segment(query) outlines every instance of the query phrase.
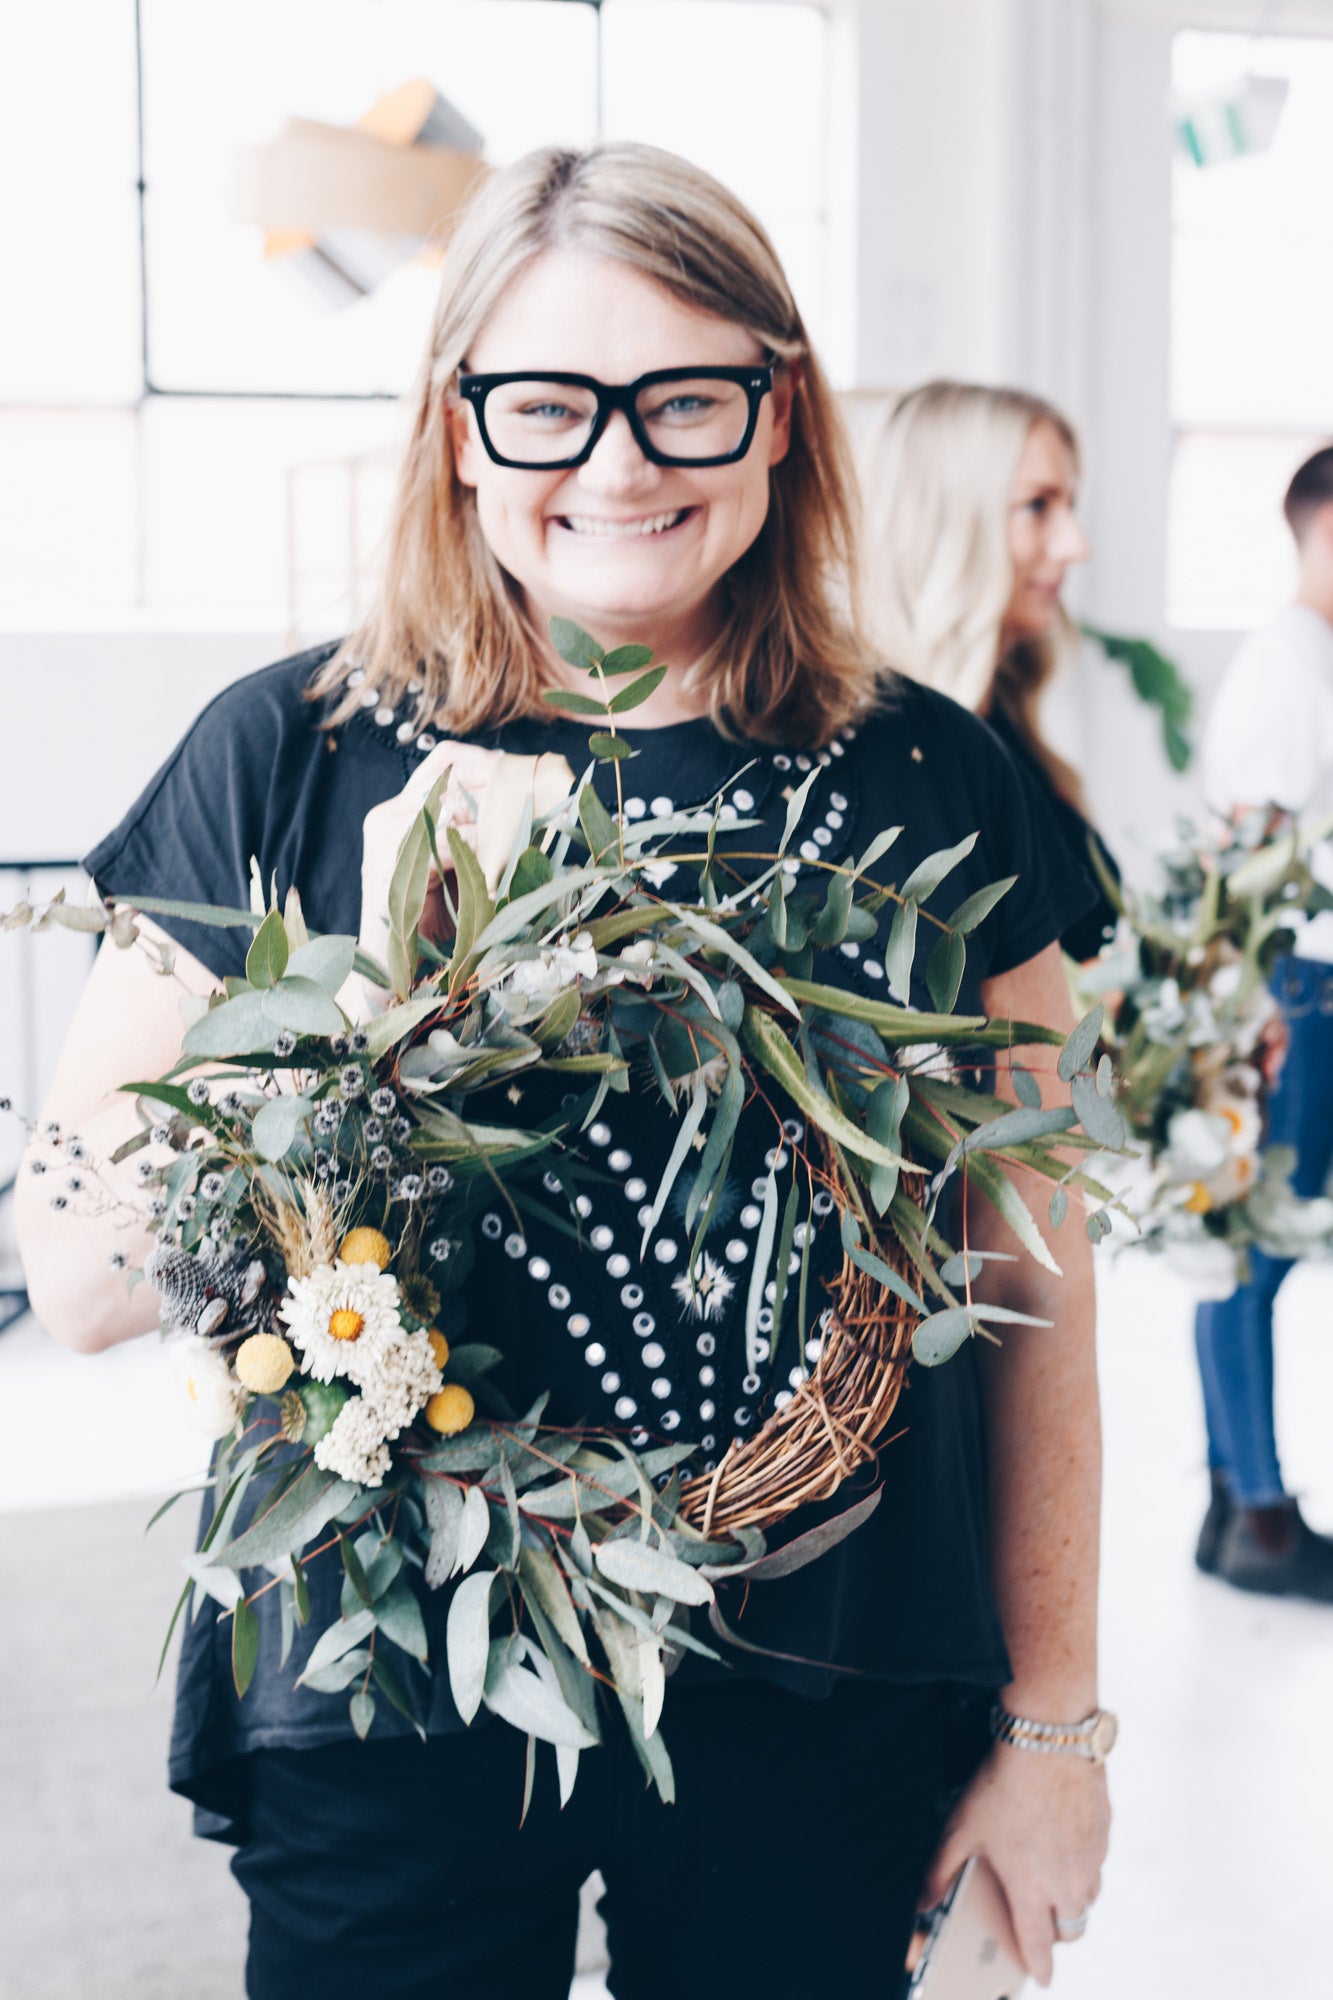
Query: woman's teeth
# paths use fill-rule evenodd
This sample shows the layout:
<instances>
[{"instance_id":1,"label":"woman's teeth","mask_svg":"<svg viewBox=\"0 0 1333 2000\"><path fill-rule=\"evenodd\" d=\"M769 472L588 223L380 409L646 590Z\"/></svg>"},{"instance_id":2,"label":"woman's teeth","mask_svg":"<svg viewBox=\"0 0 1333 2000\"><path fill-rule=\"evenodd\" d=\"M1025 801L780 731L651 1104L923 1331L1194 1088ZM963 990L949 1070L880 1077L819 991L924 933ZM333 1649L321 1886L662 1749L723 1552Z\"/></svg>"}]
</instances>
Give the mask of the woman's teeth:
<instances>
[{"instance_id":1,"label":"woman's teeth","mask_svg":"<svg viewBox=\"0 0 1333 2000\"><path fill-rule=\"evenodd\" d=\"M671 512L631 521L615 521L603 518L571 516L560 517L562 526L575 534L603 538L634 538L661 533L679 524L691 510L686 507Z\"/></svg>"}]
</instances>

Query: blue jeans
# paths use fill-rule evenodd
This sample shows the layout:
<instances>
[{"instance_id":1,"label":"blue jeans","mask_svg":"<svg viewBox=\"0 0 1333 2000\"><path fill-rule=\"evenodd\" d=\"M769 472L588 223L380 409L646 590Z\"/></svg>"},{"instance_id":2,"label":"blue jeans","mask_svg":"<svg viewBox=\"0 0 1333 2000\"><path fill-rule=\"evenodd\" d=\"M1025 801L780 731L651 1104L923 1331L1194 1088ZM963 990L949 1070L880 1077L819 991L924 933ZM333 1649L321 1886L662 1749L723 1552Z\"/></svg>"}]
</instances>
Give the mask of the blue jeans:
<instances>
[{"instance_id":1,"label":"blue jeans","mask_svg":"<svg viewBox=\"0 0 1333 2000\"><path fill-rule=\"evenodd\" d=\"M1257 1248L1250 1251L1251 1279L1226 1300L1201 1304L1196 1315L1196 1345L1205 1405L1210 1467L1224 1476L1234 1502L1247 1508L1273 1505L1285 1497L1274 1429L1273 1309L1278 1291L1295 1260L1273 1258ZM1269 1103L1267 1143L1293 1147L1298 1157L1292 1184L1297 1193L1310 1198L1321 1192L1333 1161L1333 965L1291 956L1278 962L1270 985L1289 1027L1290 1041L1279 1084Z\"/></svg>"}]
</instances>

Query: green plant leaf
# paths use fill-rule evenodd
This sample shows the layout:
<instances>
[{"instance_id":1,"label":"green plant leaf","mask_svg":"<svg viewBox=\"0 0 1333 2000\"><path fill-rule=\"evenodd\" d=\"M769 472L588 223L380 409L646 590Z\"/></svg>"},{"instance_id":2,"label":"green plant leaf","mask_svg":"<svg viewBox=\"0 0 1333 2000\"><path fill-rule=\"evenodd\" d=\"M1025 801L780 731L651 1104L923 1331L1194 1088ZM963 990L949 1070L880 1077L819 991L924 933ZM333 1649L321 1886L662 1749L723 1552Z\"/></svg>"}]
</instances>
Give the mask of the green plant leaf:
<instances>
[{"instance_id":1,"label":"green plant leaf","mask_svg":"<svg viewBox=\"0 0 1333 2000\"><path fill-rule=\"evenodd\" d=\"M925 902L959 863L974 849L979 835L974 832L952 847L938 851L924 858L911 873L902 885L900 893L904 898Z\"/></svg>"},{"instance_id":2,"label":"green plant leaf","mask_svg":"<svg viewBox=\"0 0 1333 2000\"><path fill-rule=\"evenodd\" d=\"M287 965L286 976L312 981L331 997L335 997L353 972L357 941L354 937L339 935L324 935L311 940L292 952Z\"/></svg>"},{"instance_id":3,"label":"green plant leaf","mask_svg":"<svg viewBox=\"0 0 1333 2000\"><path fill-rule=\"evenodd\" d=\"M919 908L913 901L906 901L896 908L885 953L885 973L889 990L896 1000L905 1003L910 999L912 963L914 958Z\"/></svg>"},{"instance_id":4,"label":"green plant leaf","mask_svg":"<svg viewBox=\"0 0 1333 2000\"><path fill-rule=\"evenodd\" d=\"M620 852L620 837L618 828L601 802L592 786L588 783L579 794L578 808L580 823L593 861L598 863L617 858Z\"/></svg>"},{"instance_id":5,"label":"green plant leaf","mask_svg":"<svg viewBox=\"0 0 1333 2000\"><path fill-rule=\"evenodd\" d=\"M262 990L247 991L212 1008L186 1030L182 1043L183 1055L190 1057L224 1058L257 1053L271 1053L277 1030L264 1005L267 996Z\"/></svg>"},{"instance_id":6,"label":"green plant leaf","mask_svg":"<svg viewBox=\"0 0 1333 2000\"><path fill-rule=\"evenodd\" d=\"M352 1696L349 1705L349 1713L353 1728L358 1738L364 1741L368 1735L374 1717L376 1706L375 1698L367 1689L363 1688Z\"/></svg>"},{"instance_id":7,"label":"green plant leaf","mask_svg":"<svg viewBox=\"0 0 1333 2000\"><path fill-rule=\"evenodd\" d=\"M1018 876L1010 876L979 889L963 901L948 919L948 928L966 935L975 930L984 919L1018 880Z\"/></svg>"},{"instance_id":8,"label":"green plant leaf","mask_svg":"<svg viewBox=\"0 0 1333 2000\"><path fill-rule=\"evenodd\" d=\"M1112 1150L1120 1150L1126 1145L1127 1137L1125 1125L1118 1111L1100 1095L1093 1080L1084 1075L1076 1075L1071 1085L1073 1108L1086 1134L1099 1146Z\"/></svg>"},{"instance_id":9,"label":"green plant leaf","mask_svg":"<svg viewBox=\"0 0 1333 2000\"><path fill-rule=\"evenodd\" d=\"M552 707L587 717L605 718L609 708L606 702L575 690L563 689L549 689L542 692L542 701Z\"/></svg>"},{"instance_id":10,"label":"green plant leaf","mask_svg":"<svg viewBox=\"0 0 1333 2000\"><path fill-rule=\"evenodd\" d=\"M614 676L640 671L651 663L653 656L651 648L642 645L626 644L614 649L603 657L600 664L605 675Z\"/></svg>"},{"instance_id":11,"label":"green plant leaf","mask_svg":"<svg viewBox=\"0 0 1333 2000\"><path fill-rule=\"evenodd\" d=\"M281 912L271 910L259 926L246 957L245 977L253 988L270 988L286 972L289 956L289 944Z\"/></svg>"},{"instance_id":12,"label":"green plant leaf","mask_svg":"<svg viewBox=\"0 0 1333 2000\"><path fill-rule=\"evenodd\" d=\"M560 617L553 617L549 624L550 637L556 653L569 664L590 672L606 659L603 650L587 632L573 621Z\"/></svg>"},{"instance_id":13,"label":"green plant leaf","mask_svg":"<svg viewBox=\"0 0 1333 2000\"><path fill-rule=\"evenodd\" d=\"M460 1716L466 1725L471 1723L481 1703L486 1682L490 1647L490 1599L497 1572L481 1571L465 1577L454 1592L447 1616L446 1649L451 1691Z\"/></svg>"},{"instance_id":14,"label":"green plant leaf","mask_svg":"<svg viewBox=\"0 0 1333 2000\"><path fill-rule=\"evenodd\" d=\"M920 1321L913 1334L912 1345L914 1358L924 1367L936 1367L950 1360L973 1334L972 1317L964 1307L954 1307L928 1316Z\"/></svg>"},{"instance_id":15,"label":"green plant leaf","mask_svg":"<svg viewBox=\"0 0 1333 2000\"><path fill-rule=\"evenodd\" d=\"M263 994L263 1010L277 1028L284 1028L299 1034L333 1035L343 1032L347 1025L346 1017L324 988L313 980L288 974L276 985Z\"/></svg>"},{"instance_id":16,"label":"green plant leaf","mask_svg":"<svg viewBox=\"0 0 1333 2000\"><path fill-rule=\"evenodd\" d=\"M648 699L660 684L669 670L666 665L659 665L648 670L614 695L609 704L610 712L618 716L638 706Z\"/></svg>"},{"instance_id":17,"label":"green plant leaf","mask_svg":"<svg viewBox=\"0 0 1333 2000\"><path fill-rule=\"evenodd\" d=\"M599 760L619 762L631 759L638 754L624 736L599 731L591 733L588 738L588 748L591 755Z\"/></svg>"},{"instance_id":18,"label":"green plant leaf","mask_svg":"<svg viewBox=\"0 0 1333 2000\"><path fill-rule=\"evenodd\" d=\"M1009 1074L1016 1094L1021 1104L1028 1108L1037 1109L1041 1108L1042 1100L1040 1085L1036 1077L1028 1070L1016 1064L1011 1064Z\"/></svg>"},{"instance_id":19,"label":"green plant leaf","mask_svg":"<svg viewBox=\"0 0 1333 2000\"><path fill-rule=\"evenodd\" d=\"M250 1526L232 1541L214 1551L213 1561L237 1570L263 1564L297 1552L358 1494L355 1485L311 1464L304 1468L280 1496L256 1515Z\"/></svg>"},{"instance_id":20,"label":"green plant leaf","mask_svg":"<svg viewBox=\"0 0 1333 2000\"><path fill-rule=\"evenodd\" d=\"M428 1658L428 1642L420 1605L410 1584L405 1577L399 1576L375 1603L374 1609L377 1626L391 1641L424 1665Z\"/></svg>"},{"instance_id":21,"label":"green plant leaf","mask_svg":"<svg viewBox=\"0 0 1333 2000\"><path fill-rule=\"evenodd\" d=\"M233 1614L232 1647L232 1670L237 1698L243 1698L252 1680L257 1662L259 1646L259 1629L257 1616L251 1606L242 1598L237 1601Z\"/></svg>"},{"instance_id":22,"label":"green plant leaf","mask_svg":"<svg viewBox=\"0 0 1333 2000\"><path fill-rule=\"evenodd\" d=\"M800 1058L776 1022L756 1008L749 1008L741 1035L747 1047L784 1088L811 1121L835 1140L865 1160L911 1172L921 1171L899 1154L880 1146L809 1082Z\"/></svg>"},{"instance_id":23,"label":"green plant leaf","mask_svg":"<svg viewBox=\"0 0 1333 2000\"><path fill-rule=\"evenodd\" d=\"M252 1125L252 1136L255 1149L262 1157L274 1163L282 1161L300 1132L310 1108L304 1097L283 1094L266 1100L255 1114Z\"/></svg>"},{"instance_id":24,"label":"green plant leaf","mask_svg":"<svg viewBox=\"0 0 1333 2000\"><path fill-rule=\"evenodd\" d=\"M642 1542L625 1538L594 1544L593 1555L598 1569L608 1582L639 1593L664 1595L679 1603L699 1605L713 1602L713 1587L699 1569L691 1567L665 1551Z\"/></svg>"},{"instance_id":25,"label":"green plant leaf","mask_svg":"<svg viewBox=\"0 0 1333 2000\"><path fill-rule=\"evenodd\" d=\"M856 885L856 879L849 860L844 860L840 865L842 872L830 877L824 904L810 933L811 941L820 949L831 949L844 941Z\"/></svg>"},{"instance_id":26,"label":"green plant leaf","mask_svg":"<svg viewBox=\"0 0 1333 2000\"><path fill-rule=\"evenodd\" d=\"M940 1012L949 1013L956 1004L965 969L966 947L962 933L946 931L938 937L927 962L926 979L933 1003Z\"/></svg>"},{"instance_id":27,"label":"green plant leaf","mask_svg":"<svg viewBox=\"0 0 1333 2000\"><path fill-rule=\"evenodd\" d=\"M1099 1002L1082 1017L1068 1036L1057 1060L1057 1073L1061 1080L1068 1083L1090 1063L1101 1034L1104 1012L1103 1003Z\"/></svg>"},{"instance_id":28,"label":"green plant leaf","mask_svg":"<svg viewBox=\"0 0 1333 2000\"><path fill-rule=\"evenodd\" d=\"M485 1679L484 1698L487 1708L513 1726L548 1743L573 1749L595 1748L598 1738L586 1729L555 1688L529 1669L516 1665L511 1658L502 1661L497 1648L497 1657Z\"/></svg>"},{"instance_id":29,"label":"green plant leaf","mask_svg":"<svg viewBox=\"0 0 1333 2000\"><path fill-rule=\"evenodd\" d=\"M376 1612L365 1606L349 1618L341 1618L322 1633L312 1649L300 1678L301 1683L307 1682L310 1677L339 1662L353 1649L359 1647L376 1627Z\"/></svg>"}]
</instances>

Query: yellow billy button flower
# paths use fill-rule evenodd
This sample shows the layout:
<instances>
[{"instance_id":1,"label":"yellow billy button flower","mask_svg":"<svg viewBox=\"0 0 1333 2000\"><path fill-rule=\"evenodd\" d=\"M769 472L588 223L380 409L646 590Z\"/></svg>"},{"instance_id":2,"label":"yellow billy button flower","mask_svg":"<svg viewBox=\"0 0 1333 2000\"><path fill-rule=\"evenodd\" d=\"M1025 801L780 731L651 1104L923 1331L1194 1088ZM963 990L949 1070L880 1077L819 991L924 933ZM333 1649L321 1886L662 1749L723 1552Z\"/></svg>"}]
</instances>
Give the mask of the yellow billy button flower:
<instances>
[{"instance_id":1,"label":"yellow billy button flower","mask_svg":"<svg viewBox=\"0 0 1333 2000\"><path fill-rule=\"evenodd\" d=\"M465 1430L472 1422L475 1412L474 1400L467 1389L458 1384L448 1384L430 1398L423 1411L427 1422L434 1430L443 1434L453 1434Z\"/></svg>"},{"instance_id":2,"label":"yellow billy button flower","mask_svg":"<svg viewBox=\"0 0 1333 2000\"><path fill-rule=\"evenodd\" d=\"M350 1231L341 1242L337 1255L346 1266L373 1263L381 1272L387 1268L392 1254L389 1241L381 1231L368 1227L359 1227Z\"/></svg>"},{"instance_id":3,"label":"yellow billy button flower","mask_svg":"<svg viewBox=\"0 0 1333 2000\"><path fill-rule=\"evenodd\" d=\"M1214 1205L1212 1196L1206 1185L1197 1181L1190 1196L1183 1205L1186 1212L1200 1215L1208 1213Z\"/></svg>"},{"instance_id":4,"label":"yellow billy button flower","mask_svg":"<svg viewBox=\"0 0 1333 2000\"><path fill-rule=\"evenodd\" d=\"M287 1341L274 1334L255 1334L243 1342L235 1357L235 1372L244 1386L257 1394L272 1395L283 1389L295 1367L295 1357Z\"/></svg>"},{"instance_id":5,"label":"yellow billy button flower","mask_svg":"<svg viewBox=\"0 0 1333 2000\"><path fill-rule=\"evenodd\" d=\"M442 1370L448 1362L450 1350L448 1341L438 1329L430 1329L427 1336L436 1366Z\"/></svg>"},{"instance_id":6,"label":"yellow billy button flower","mask_svg":"<svg viewBox=\"0 0 1333 2000\"><path fill-rule=\"evenodd\" d=\"M336 1340L346 1342L356 1341L364 1329L365 1319L360 1313L350 1309L344 1308L333 1312L330 1317L327 1330L330 1337Z\"/></svg>"}]
</instances>

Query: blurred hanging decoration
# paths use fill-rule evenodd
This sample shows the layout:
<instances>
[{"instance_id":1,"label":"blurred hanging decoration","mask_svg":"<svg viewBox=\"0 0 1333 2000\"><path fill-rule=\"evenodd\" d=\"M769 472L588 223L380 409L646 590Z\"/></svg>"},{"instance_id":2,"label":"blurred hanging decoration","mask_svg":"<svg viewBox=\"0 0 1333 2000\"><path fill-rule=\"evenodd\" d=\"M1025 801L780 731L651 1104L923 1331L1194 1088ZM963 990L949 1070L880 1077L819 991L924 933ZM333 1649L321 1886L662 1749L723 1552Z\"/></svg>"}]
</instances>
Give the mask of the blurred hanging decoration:
<instances>
[{"instance_id":1,"label":"blurred hanging decoration","mask_svg":"<svg viewBox=\"0 0 1333 2000\"><path fill-rule=\"evenodd\" d=\"M1163 747L1172 769L1178 773L1188 769L1194 749L1186 730L1193 711L1193 693L1175 663L1144 638L1112 634L1086 623L1080 627L1085 637L1097 645L1108 660L1127 667L1135 693L1143 703L1161 710Z\"/></svg>"},{"instance_id":2,"label":"blurred hanging decoration","mask_svg":"<svg viewBox=\"0 0 1333 2000\"><path fill-rule=\"evenodd\" d=\"M267 144L237 148L233 168L232 210L236 219L264 227L263 257L287 260L335 307L355 304L407 261L440 259L450 222L487 169L481 158L482 134L426 79L416 79L381 98L350 129L303 118L289 118L280 136Z\"/></svg>"},{"instance_id":3,"label":"blurred hanging decoration","mask_svg":"<svg viewBox=\"0 0 1333 2000\"><path fill-rule=\"evenodd\" d=\"M1177 142L1184 155L1196 168L1211 168L1269 150L1274 141L1291 87L1288 79L1247 71L1222 87L1176 99L1173 112Z\"/></svg>"}]
</instances>

